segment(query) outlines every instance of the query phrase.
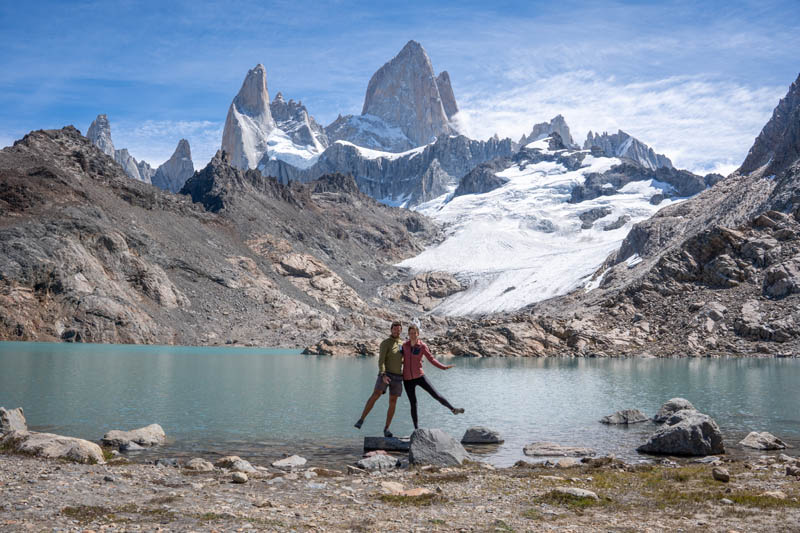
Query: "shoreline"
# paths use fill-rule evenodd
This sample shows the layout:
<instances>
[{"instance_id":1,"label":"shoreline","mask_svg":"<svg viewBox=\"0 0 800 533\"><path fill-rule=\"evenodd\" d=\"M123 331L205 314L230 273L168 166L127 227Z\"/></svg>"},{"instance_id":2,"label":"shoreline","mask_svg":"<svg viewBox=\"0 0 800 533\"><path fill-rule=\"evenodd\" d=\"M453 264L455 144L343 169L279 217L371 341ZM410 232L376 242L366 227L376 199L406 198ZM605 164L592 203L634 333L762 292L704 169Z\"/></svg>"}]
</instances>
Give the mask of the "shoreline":
<instances>
[{"instance_id":1,"label":"shoreline","mask_svg":"<svg viewBox=\"0 0 800 533\"><path fill-rule=\"evenodd\" d=\"M131 463L90 465L0 453L0 489L4 496L0 508L0 531L107 531L527 531L557 529L561 531L661 531L665 530L752 531L798 531L800 522L800 478L785 474L788 463L773 455L745 462L721 455L719 464L730 472L731 482L723 483L712 478L713 464L677 465L668 458L655 465L630 465L607 457L565 468L526 464L498 469L476 461L460 467L414 467L383 473L365 473L307 465L290 471L263 466L244 483L234 483L232 471L220 467L206 473L173 467ZM559 492L562 488L591 490L598 498L575 497ZM420 496L399 495L397 483L404 489L425 489Z\"/></svg>"}]
</instances>

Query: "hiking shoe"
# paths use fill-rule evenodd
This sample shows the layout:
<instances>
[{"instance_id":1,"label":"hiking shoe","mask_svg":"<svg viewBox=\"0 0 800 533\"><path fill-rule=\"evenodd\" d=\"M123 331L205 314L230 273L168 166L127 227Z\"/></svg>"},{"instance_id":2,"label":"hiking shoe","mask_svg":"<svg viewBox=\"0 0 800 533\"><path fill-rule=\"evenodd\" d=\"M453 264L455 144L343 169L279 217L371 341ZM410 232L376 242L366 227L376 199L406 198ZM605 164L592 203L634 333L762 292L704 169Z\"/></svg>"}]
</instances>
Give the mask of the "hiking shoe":
<instances>
[{"instance_id":1,"label":"hiking shoe","mask_svg":"<svg viewBox=\"0 0 800 533\"><path fill-rule=\"evenodd\" d=\"M462 414L466 411L465 410L464 408L454 408L452 411L454 415Z\"/></svg>"},{"instance_id":2,"label":"hiking shoe","mask_svg":"<svg viewBox=\"0 0 800 533\"><path fill-rule=\"evenodd\" d=\"M389 430L387 427L383 432L385 438L392 438L393 436L393 435Z\"/></svg>"},{"instance_id":3,"label":"hiking shoe","mask_svg":"<svg viewBox=\"0 0 800 533\"><path fill-rule=\"evenodd\" d=\"M363 419L359 419L354 425L355 428L360 429L361 429L362 426L364 421Z\"/></svg>"}]
</instances>

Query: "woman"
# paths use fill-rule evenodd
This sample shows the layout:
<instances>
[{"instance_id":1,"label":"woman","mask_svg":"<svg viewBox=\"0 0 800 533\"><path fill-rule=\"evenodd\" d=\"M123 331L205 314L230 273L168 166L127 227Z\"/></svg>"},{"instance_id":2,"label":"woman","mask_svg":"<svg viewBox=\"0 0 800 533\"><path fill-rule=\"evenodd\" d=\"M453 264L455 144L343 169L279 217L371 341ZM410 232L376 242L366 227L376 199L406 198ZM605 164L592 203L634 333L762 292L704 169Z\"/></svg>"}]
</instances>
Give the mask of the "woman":
<instances>
[{"instance_id":1,"label":"woman","mask_svg":"<svg viewBox=\"0 0 800 533\"><path fill-rule=\"evenodd\" d=\"M411 325L408 329L409 339L403 345L403 384L410 402L412 419L415 429L418 429L418 422L416 388L418 386L425 390L436 400L456 414L464 413L464 408L455 408L444 398L440 396L426 378L422 369L422 358L423 354L435 367L446 370L451 368L455 365L445 365L436 360L432 355L426 344L419 339L419 330L417 325Z\"/></svg>"}]
</instances>

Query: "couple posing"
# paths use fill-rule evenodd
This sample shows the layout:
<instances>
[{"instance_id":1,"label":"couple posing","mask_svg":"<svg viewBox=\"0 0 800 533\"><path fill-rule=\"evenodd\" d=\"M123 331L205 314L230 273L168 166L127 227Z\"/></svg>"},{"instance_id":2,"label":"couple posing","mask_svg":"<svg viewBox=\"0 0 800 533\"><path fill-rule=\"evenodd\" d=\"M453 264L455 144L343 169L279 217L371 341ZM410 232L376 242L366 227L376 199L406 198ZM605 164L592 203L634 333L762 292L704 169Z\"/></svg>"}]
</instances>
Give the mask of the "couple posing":
<instances>
[{"instance_id":1,"label":"couple posing","mask_svg":"<svg viewBox=\"0 0 800 533\"><path fill-rule=\"evenodd\" d=\"M418 429L416 387L420 387L455 414L464 413L464 408L454 408L446 399L439 395L426 378L422 369L422 358L423 354L435 367L446 370L451 368L455 365L445 365L436 360L432 355L426 344L419 339L419 328L415 325L408 326L408 340L403 344L400 339L402 325L398 320L391 324L391 336L380 344L379 372L373 393L368 399L361 416L354 426L360 429L365 419L379 397L389 388L390 396L384 431L384 437L392 437L389 427L393 418L397 401L404 387L409 399L414 429Z\"/></svg>"}]
</instances>

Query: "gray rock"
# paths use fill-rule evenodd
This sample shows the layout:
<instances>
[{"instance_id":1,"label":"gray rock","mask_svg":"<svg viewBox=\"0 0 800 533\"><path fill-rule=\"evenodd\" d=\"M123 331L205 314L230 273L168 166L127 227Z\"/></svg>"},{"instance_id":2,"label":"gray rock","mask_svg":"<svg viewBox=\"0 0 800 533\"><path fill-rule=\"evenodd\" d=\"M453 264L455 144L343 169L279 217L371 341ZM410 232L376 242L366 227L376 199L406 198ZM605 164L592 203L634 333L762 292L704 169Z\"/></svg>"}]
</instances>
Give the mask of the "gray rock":
<instances>
[{"instance_id":1,"label":"gray rock","mask_svg":"<svg viewBox=\"0 0 800 533\"><path fill-rule=\"evenodd\" d=\"M397 458L392 456L379 454L364 458L359 460L356 464L360 469L372 472L375 471L383 472L393 470L397 467Z\"/></svg>"},{"instance_id":2,"label":"gray rock","mask_svg":"<svg viewBox=\"0 0 800 533\"><path fill-rule=\"evenodd\" d=\"M724 505L734 505L734 502L731 500L727 498L722 498L721 500L720 498L720 503Z\"/></svg>"},{"instance_id":3,"label":"gray rock","mask_svg":"<svg viewBox=\"0 0 800 533\"><path fill-rule=\"evenodd\" d=\"M46 433L41 433L25 431L13 431L4 435L0 442L0 448L4 448L15 452L42 457L58 459L65 459L79 463L96 464L105 463L102 450L98 444L81 439Z\"/></svg>"},{"instance_id":4,"label":"gray rock","mask_svg":"<svg viewBox=\"0 0 800 533\"><path fill-rule=\"evenodd\" d=\"M397 56L380 68L369 81L361 115L373 115L385 120L389 125L397 126L417 146L427 144L439 137L455 133L454 129L449 123L430 58L419 43L412 40L407 43ZM452 99L448 106L456 106L451 88L447 97Z\"/></svg>"},{"instance_id":5,"label":"gray rock","mask_svg":"<svg viewBox=\"0 0 800 533\"><path fill-rule=\"evenodd\" d=\"M171 157L156 170L152 178L152 184L160 188L176 193L180 191L186 181L193 175L194 171L190 147L187 140L181 139Z\"/></svg>"},{"instance_id":6,"label":"gray rock","mask_svg":"<svg viewBox=\"0 0 800 533\"><path fill-rule=\"evenodd\" d=\"M579 218L582 222L581 229L588 229L592 228L594 222L612 213L612 208L608 206L603 206L590 209L579 214Z\"/></svg>"},{"instance_id":7,"label":"gray rock","mask_svg":"<svg viewBox=\"0 0 800 533\"><path fill-rule=\"evenodd\" d=\"M213 471L214 469L213 464L206 460L201 458L193 458L185 464L185 468L191 470L205 472Z\"/></svg>"},{"instance_id":8,"label":"gray rock","mask_svg":"<svg viewBox=\"0 0 800 533\"><path fill-rule=\"evenodd\" d=\"M411 443L409 455L410 464L429 464L439 466L449 466L460 465L469 455L460 443L441 429L426 429L422 428L414 431L411 436Z\"/></svg>"},{"instance_id":9,"label":"gray rock","mask_svg":"<svg viewBox=\"0 0 800 533\"><path fill-rule=\"evenodd\" d=\"M542 441L531 443L525 446L523 450L524 454L530 456L541 456L545 457L550 456L575 457L594 456L596 452L593 449L585 447L564 446L552 442Z\"/></svg>"},{"instance_id":10,"label":"gray rock","mask_svg":"<svg viewBox=\"0 0 800 533\"><path fill-rule=\"evenodd\" d=\"M410 449L410 439L406 437L404 438L392 437L388 438L384 437L364 437L364 451L382 450L389 451L395 451L408 452Z\"/></svg>"},{"instance_id":11,"label":"gray rock","mask_svg":"<svg viewBox=\"0 0 800 533\"><path fill-rule=\"evenodd\" d=\"M444 109L448 119L452 119L455 114L459 112L451 84L449 74L447 71L443 71L436 77L436 82L440 95Z\"/></svg>"},{"instance_id":12,"label":"gray rock","mask_svg":"<svg viewBox=\"0 0 800 533\"><path fill-rule=\"evenodd\" d=\"M144 450L146 448L132 441L127 441L119 445L119 451L124 452L131 452Z\"/></svg>"},{"instance_id":13,"label":"gray rock","mask_svg":"<svg viewBox=\"0 0 800 533\"><path fill-rule=\"evenodd\" d=\"M557 133L564 144L568 148L574 149L578 147L571 135L570 130L563 116L559 114L548 122L539 123L534 125L530 134L526 136L522 136L518 144L523 147L528 144L549 137L554 133Z\"/></svg>"},{"instance_id":14,"label":"gray rock","mask_svg":"<svg viewBox=\"0 0 800 533\"><path fill-rule=\"evenodd\" d=\"M671 399L662 405L659 410L653 418L654 423L663 423L676 412L684 409L695 410L694 406L688 400L677 397Z\"/></svg>"},{"instance_id":15,"label":"gray rock","mask_svg":"<svg viewBox=\"0 0 800 533\"><path fill-rule=\"evenodd\" d=\"M159 458L153 463L157 466L177 468L180 466L178 460L174 458Z\"/></svg>"},{"instance_id":16,"label":"gray rock","mask_svg":"<svg viewBox=\"0 0 800 533\"><path fill-rule=\"evenodd\" d=\"M103 436L102 441L103 445L108 446L118 447L132 442L144 447L148 447L165 444L166 440L165 432L159 424L152 424L144 427L128 431L116 430L109 431Z\"/></svg>"},{"instance_id":17,"label":"gray rock","mask_svg":"<svg viewBox=\"0 0 800 533\"><path fill-rule=\"evenodd\" d=\"M624 226L632 219L629 215L623 215L618 217L615 221L610 223L603 226L603 231L610 231L618 229Z\"/></svg>"},{"instance_id":18,"label":"gray rock","mask_svg":"<svg viewBox=\"0 0 800 533\"><path fill-rule=\"evenodd\" d=\"M270 105L270 110L278 128L287 134L295 144L302 146L309 146L320 152L329 146L330 142L324 128L310 116L305 106L300 102L295 102L292 98L287 102L283 97L282 93L278 92Z\"/></svg>"},{"instance_id":19,"label":"gray rock","mask_svg":"<svg viewBox=\"0 0 800 533\"><path fill-rule=\"evenodd\" d=\"M482 426L475 426L466 430L461 440L461 444L496 444L503 443L504 441L498 432Z\"/></svg>"},{"instance_id":20,"label":"gray rock","mask_svg":"<svg viewBox=\"0 0 800 533\"><path fill-rule=\"evenodd\" d=\"M599 501L597 494L589 490L577 488L578 487L566 487L560 486L553 489L553 491L562 494L570 496L577 498L588 498L597 501Z\"/></svg>"},{"instance_id":21,"label":"gray rock","mask_svg":"<svg viewBox=\"0 0 800 533\"><path fill-rule=\"evenodd\" d=\"M788 464L790 465L786 465L786 475L789 476L800 476L800 466L792 465L794 464Z\"/></svg>"},{"instance_id":22,"label":"gray rock","mask_svg":"<svg viewBox=\"0 0 800 533\"><path fill-rule=\"evenodd\" d=\"M498 158L478 165L461 178L460 182L453 194L453 198L463 195L472 194L482 194L496 189L508 183L509 179L497 176L497 173L511 166L511 161L507 158Z\"/></svg>"},{"instance_id":23,"label":"gray rock","mask_svg":"<svg viewBox=\"0 0 800 533\"><path fill-rule=\"evenodd\" d=\"M654 170L662 167L673 168L670 159L661 154L656 154L650 147L619 129L618 133L609 135L606 131L602 135L589 132L583 147L586 151L594 146L601 148L604 154L609 157L623 157L634 161L649 169Z\"/></svg>"},{"instance_id":24,"label":"gray rock","mask_svg":"<svg viewBox=\"0 0 800 533\"><path fill-rule=\"evenodd\" d=\"M300 467L306 464L307 460L299 455L293 455L274 462L272 464L273 467L284 469L290 469Z\"/></svg>"},{"instance_id":25,"label":"gray rock","mask_svg":"<svg viewBox=\"0 0 800 533\"><path fill-rule=\"evenodd\" d=\"M8 410L3 407L0 407L0 434L7 433L13 431L27 431L27 426L22 407Z\"/></svg>"},{"instance_id":26,"label":"gray rock","mask_svg":"<svg viewBox=\"0 0 800 533\"><path fill-rule=\"evenodd\" d=\"M638 409L625 409L610 415L604 416L600 421L601 423L608 424L630 424L644 422L650 419Z\"/></svg>"},{"instance_id":27,"label":"gray rock","mask_svg":"<svg viewBox=\"0 0 800 533\"><path fill-rule=\"evenodd\" d=\"M725 453L721 434L716 422L707 415L691 410L682 410L674 413L646 442L636 450L643 453L690 456L701 456Z\"/></svg>"},{"instance_id":28,"label":"gray rock","mask_svg":"<svg viewBox=\"0 0 800 533\"><path fill-rule=\"evenodd\" d=\"M237 456L226 456L215 462L214 466L238 472L253 473L257 472L257 469L249 462Z\"/></svg>"},{"instance_id":29,"label":"gray rock","mask_svg":"<svg viewBox=\"0 0 800 533\"><path fill-rule=\"evenodd\" d=\"M787 448L787 444L770 433L768 432L750 432L744 439L739 442L739 445L750 448L762 450L774 450L785 449Z\"/></svg>"},{"instance_id":30,"label":"gray rock","mask_svg":"<svg viewBox=\"0 0 800 533\"><path fill-rule=\"evenodd\" d=\"M232 482L238 484L242 484L247 483L248 479L248 477L245 473L236 471L237 472L233 472L232 477Z\"/></svg>"},{"instance_id":31,"label":"gray rock","mask_svg":"<svg viewBox=\"0 0 800 533\"><path fill-rule=\"evenodd\" d=\"M714 467L712 470L712 476L715 480L726 483L730 481L730 475L727 469L720 467Z\"/></svg>"},{"instance_id":32,"label":"gray rock","mask_svg":"<svg viewBox=\"0 0 800 533\"><path fill-rule=\"evenodd\" d=\"M782 298L795 293L800 292L800 254L789 260L771 267L765 272L762 290L764 295L774 298Z\"/></svg>"}]
</instances>

